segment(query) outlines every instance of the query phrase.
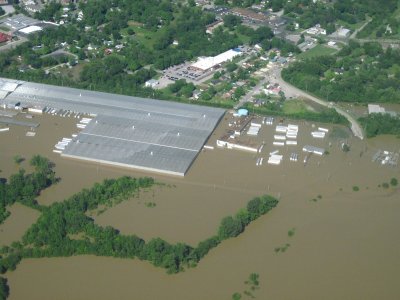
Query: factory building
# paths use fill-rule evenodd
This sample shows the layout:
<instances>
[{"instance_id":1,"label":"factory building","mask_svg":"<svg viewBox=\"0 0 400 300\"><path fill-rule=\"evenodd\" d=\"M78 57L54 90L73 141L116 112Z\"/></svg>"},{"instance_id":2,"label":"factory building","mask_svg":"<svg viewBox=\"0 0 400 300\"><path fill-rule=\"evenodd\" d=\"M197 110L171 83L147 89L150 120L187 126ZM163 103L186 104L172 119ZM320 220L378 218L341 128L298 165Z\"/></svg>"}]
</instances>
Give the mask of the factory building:
<instances>
[{"instance_id":1,"label":"factory building","mask_svg":"<svg viewBox=\"0 0 400 300\"><path fill-rule=\"evenodd\" d=\"M24 107L39 108L51 108L55 110L66 110L77 113L92 115L92 120L86 126L82 126L81 130L61 152L61 156L119 166L180 176L184 176L225 112L223 109L119 95L19 81L4 79L0 78L0 90L3 94L0 104L7 107L18 102Z\"/></svg>"}]
</instances>

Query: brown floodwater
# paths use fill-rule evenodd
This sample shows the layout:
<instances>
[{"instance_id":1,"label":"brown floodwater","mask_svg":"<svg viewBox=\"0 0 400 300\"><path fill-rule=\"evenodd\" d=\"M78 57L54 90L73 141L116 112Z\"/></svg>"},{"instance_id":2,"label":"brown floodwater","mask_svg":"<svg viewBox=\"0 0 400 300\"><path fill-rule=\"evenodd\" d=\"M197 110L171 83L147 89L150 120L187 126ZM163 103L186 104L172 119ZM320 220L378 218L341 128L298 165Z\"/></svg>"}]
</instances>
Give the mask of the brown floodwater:
<instances>
[{"instance_id":1,"label":"brown floodwater","mask_svg":"<svg viewBox=\"0 0 400 300\"><path fill-rule=\"evenodd\" d=\"M41 123L34 138L25 137L26 128L11 127L10 132L1 134L1 176L5 177L18 169L11 159L16 153L28 158L37 152L47 156L56 163L56 172L62 179L60 183L43 192L39 199L40 203L45 204L61 201L79 190L105 178L126 175L137 176L150 175L167 185L155 187L94 217L97 224L114 226L126 234L137 234L147 240L159 236L171 242L181 241L193 245L215 233L222 217L236 212L254 196L266 193L279 197L281 201L276 208L250 225L238 238L225 241L207 255L197 267L176 275L167 275L164 270L154 267L147 262L90 256L23 260L16 271L7 273L11 291L9 299L231 299L233 293L249 290L245 283L250 273L260 273L260 288L252 293L259 299L400 299L400 287L397 282L400 277L400 239L397 232L400 224L400 190L392 187L385 189L377 186L393 177L400 179L399 167L393 168L385 167L370 161L377 149L396 151L400 150L400 140L393 137L385 136L366 141L348 138L352 151L343 154L336 139L314 140L309 133L314 129L311 123L292 121L300 126L299 146L291 148L284 147L279 151L286 157L280 166L266 165L268 153L279 148L270 145L275 127L263 126L256 140L260 144L266 142L261 154L222 149L202 151L185 178L179 178L132 171L61 158L51 150L58 140L75 132L75 119L44 116L35 118ZM322 157L312 155L304 167L301 149L304 144L324 147L330 152ZM11 220L16 224L26 218L19 207L13 207ZM9 227L10 237L4 244L19 238L26 226L21 229ZM215 145L215 139L224 132L227 124L224 120L207 144ZM299 163L289 162L288 155L293 152L299 153ZM275 253L274 248L290 244L284 253ZM257 157L265 157L263 166L256 166ZM289 238L288 230L295 228L295 235ZM157 206L150 208L145 205L153 201ZM359 192L352 191L353 186L359 186ZM8 220L0 228L5 231ZM250 138L244 135L244 142Z\"/></svg>"},{"instance_id":2,"label":"brown floodwater","mask_svg":"<svg viewBox=\"0 0 400 300\"><path fill-rule=\"evenodd\" d=\"M16 203L7 209L11 214L4 222L0 227L0 247L8 245L15 241L19 241L28 228L37 220L40 214L39 212L31 208L25 206L18 203Z\"/></svg>"}]
</instances>

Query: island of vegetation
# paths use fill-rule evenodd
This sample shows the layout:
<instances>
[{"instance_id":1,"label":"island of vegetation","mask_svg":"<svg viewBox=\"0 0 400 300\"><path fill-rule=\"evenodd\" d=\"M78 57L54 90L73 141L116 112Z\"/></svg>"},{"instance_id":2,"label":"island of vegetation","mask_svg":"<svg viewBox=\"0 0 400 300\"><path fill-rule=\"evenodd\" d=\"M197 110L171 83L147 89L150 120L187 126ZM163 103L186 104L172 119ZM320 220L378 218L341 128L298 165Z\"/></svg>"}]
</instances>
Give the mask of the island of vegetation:
<instances>
[{"instance_id":1,"label":"island of vegetation","mask_svg":"<svg viewBox=\"0 0 400 300\"><path fill-rule=\"evenodd\" d=\"M20 261L25 258L60 257L89 254L125 258L136 258L149 261L155 266L165 268L169 274L183 271L185 267L193 267L212 249L226 239L235 237L242 233L247 225L272 209L278 204L278 200L268 195L254 198L248 202L247 206L234 215L223 218L216 235L202 241L195 247L183 243L171 244L160 238L154 238L147 242L136 235L123 235L117 230L109 226L103 227L96 224L93 219L88 216L88 212L95 210L101 205L107 205L129 199L140 190L152 187L156 183L151 177L135 178L125 176L117 179L108 179L96 184L91 189L85 189L62 202L53 204L49 206L40 206L41 215L35 224L30 227L20 242L14 242L9 246L5 246L0 249L0 273L4 273L10 270L14 270ZM10 184L3 179L0 186L2 191L12 191L11 179L19 174L10 176ZM30 178L42 177L42 169L38 168L37 172L26 176ZM48 160L39 156L34 156L35 160L46 162L46 166L51 166ZM54 173L51 168L47 167L48 173L53 174L49 177L54 178ZM32 206L31 202L20 202ZM16 202L11 200L7 205ZM18 193L17 197L21 197Z\"/></svg>"}]
</instances>

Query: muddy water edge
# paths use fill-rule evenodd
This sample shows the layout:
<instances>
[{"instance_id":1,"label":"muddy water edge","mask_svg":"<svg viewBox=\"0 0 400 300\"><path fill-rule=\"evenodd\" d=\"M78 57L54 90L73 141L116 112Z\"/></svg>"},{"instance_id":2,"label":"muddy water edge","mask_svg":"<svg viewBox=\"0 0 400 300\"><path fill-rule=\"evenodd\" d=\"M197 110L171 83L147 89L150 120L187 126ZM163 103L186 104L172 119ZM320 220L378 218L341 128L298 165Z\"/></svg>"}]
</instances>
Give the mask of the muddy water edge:
<instances>
[{"instance_id":1,"label":"muddy water edge","mask_svg":"<svg viewBox=\"0 0 400 300\"><path fill-rule=\"evenodd\" d=\"M164 184L93 217L98 224L113 226L125 234L136 234L147 240L158 236L171 242L185 242L194 246L200 241L214 234L221 219L245 206L252 197L266 193L281 198L278 207L252 224L237 238L224 242L206 256L197 267L175 275L167 275L163 269L155 268L147 262L89 256L62 258L22 260L15 271L6 273L11 291L9 299L231 299L232 293L251 289L244 283L251 272L260 274L260 288L252 292L257 299L399 299L400 289L396 279L400 277L400 240L398 236L400 204L399 190L394 188L385 189L380 185L394 177L400 179L399 168L388 168L372 162L371 158L377 149L399 151L400 139L385 136L366 141L348 138L352 150L347 153L341 152L336 139L313 140L310 134L312 123L296 122L300 126L299 147L283 148L279 151L286 156L293 152L299 153L302 160L296 163L285 160L280 166L256 165L257 157L267 157L275 148L271 146L273 127L262 127L257 141L266 143L261 155L224 149L202 151L185 178L170 177L121 169L61 158L51 151L58 140L76 132L75 119L46 116L34 117L40 124L35 137L25 137L26 128L11 126L9 132L1 133L0 161L1 177L7 177L18 169L12 158L17 153L28 159L20 165L29 171L28 161L31 156L38 153L48 157L56 164L55 171L61 179L60 183L43 192L38 201L45 205L62 200L85 187L89 187L95 182L124 175L137 176L152 176ZM0 226L0 234L2 245L18 240L29 225L36 221L37 216L17 205L11 208L12 217ZM326 148L330 153L322 157L311 156L307 164L303 165L300 145L309 144ZM227 128L224 120L207 143L215 146L215 140ZM276 248L287 246L285 252L276 252ZM155 207L146 207L148 202L155 202ZM295 232L292 237L287 234L292 228ZM355 185L360 191L352 191Z\"/></svg>"}]
</instances>

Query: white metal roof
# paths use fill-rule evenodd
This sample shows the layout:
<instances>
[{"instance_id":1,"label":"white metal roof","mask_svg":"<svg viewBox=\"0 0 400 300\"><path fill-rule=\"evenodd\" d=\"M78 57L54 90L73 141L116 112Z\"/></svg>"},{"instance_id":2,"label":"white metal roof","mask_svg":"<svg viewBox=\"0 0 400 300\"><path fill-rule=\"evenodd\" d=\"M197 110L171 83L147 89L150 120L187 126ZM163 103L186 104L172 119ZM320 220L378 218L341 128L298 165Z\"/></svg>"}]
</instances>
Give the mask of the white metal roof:
<instances>
[{"instance_id":1,"label":"white metal roof","mask_svg":"<svg viewBox=\"0 0 400 300\"><path fill-rule=\"evenodd\" d=\"M29 34L34 32L41 31L42 29L41 27L34 25L30 26L29 26L25 28L18 30L21 32L25 34Z\"/></svg>"},{"instance_id":2,"label":"white metal roof","mask_svg":"<svg viewBox=\"0 0 400 300\"><path fill-rule=\"evenodd\" d=\"M18 87L18 83L14 82L2 81L0 81L0 90L10 92L12 92Z\"/></svg>"},{"instance_id":3,"label":"white metal roof","mask_svg":"<svg viewBox=\"0 0 400 300\"><path fill-rule=\"evenodd\" d=\"M8 92L9 91L6 91L0 90L0 100L2 100L7 96Z\"/></svg>"},{"instance_id":4,"label":"white metal roof","mask_svg":"<svg viewBox=\"0 0 400 300\"><path fill-rule=\"evenodd\" d=\"M205 57L199 58L199 59L196 63L192 64L192 67L197 68L202 70L206 70L224 62L231 60L235 57L239 55L241 55L241 51L233 50L232 49L213 57Z\"/></svg>"},{"instance_id":5,"label":"white metal roof","mask_svg":"<svg viewBox=\"0 0 400 300\"><path fill-rule=\"evenodd\" d=\"M39 106L97 115L63 151L63 156L139 169L183 176L187 171L225 112L223 109L158 100L112 94L26 82L20 82L19 86L1 102L7 104L19 101L24 105L32 107ZM9 80L0 78L0 82Z\"/></svg>"},{"instance_id":6,"label":"white metal roof","mask_svg":"<svg viewBox=\"0 0 400 300\"><path fill-rule=\"evenodd\" d=\"M368 110L369 114L374 113L385 113L385 108L382 107L378 105L374 104L368 104Z\"/></svg>"}]
</instances>

